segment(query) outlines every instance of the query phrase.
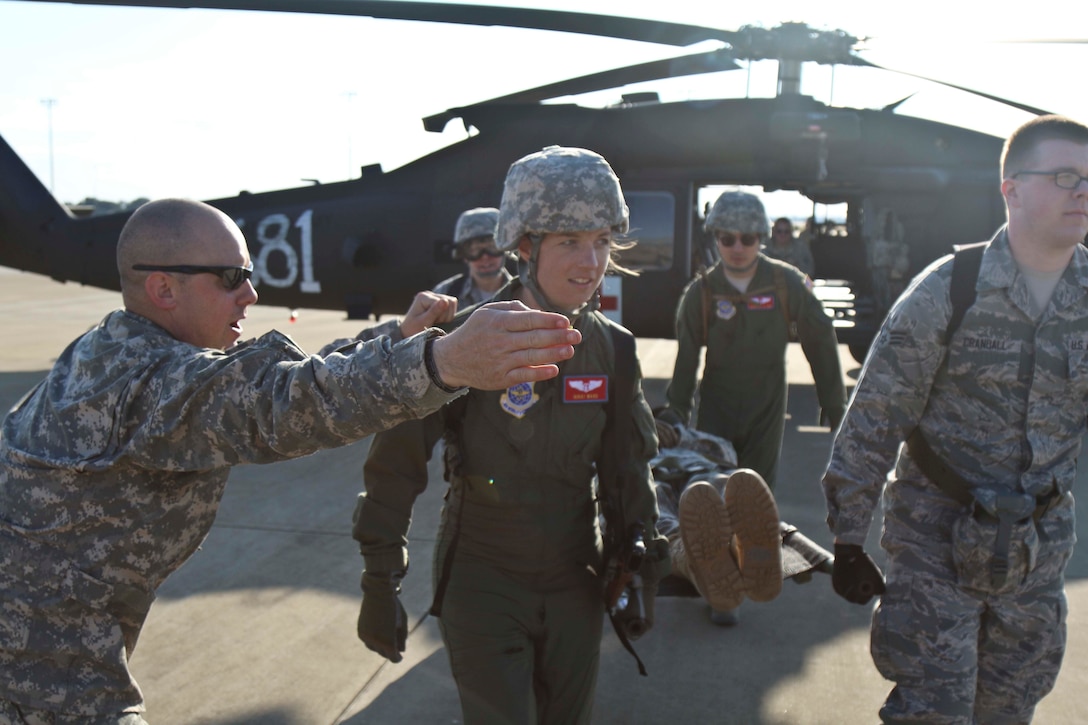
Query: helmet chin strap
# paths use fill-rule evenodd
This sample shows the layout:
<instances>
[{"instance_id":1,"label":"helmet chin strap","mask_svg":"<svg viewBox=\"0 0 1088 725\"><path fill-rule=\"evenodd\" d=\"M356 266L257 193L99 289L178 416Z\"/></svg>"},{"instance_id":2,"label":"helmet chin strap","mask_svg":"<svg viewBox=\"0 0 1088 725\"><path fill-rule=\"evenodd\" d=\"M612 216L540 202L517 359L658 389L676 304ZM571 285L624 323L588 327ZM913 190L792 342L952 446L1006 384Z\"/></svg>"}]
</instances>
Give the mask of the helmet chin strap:
<instances>
[{"instance_id":1,"label":"helmet chin strap","mask_svg":"<svg viewBox=\"0 0 1088 725\"><path fill-rule=\"evenodd\" d=\"M544 293L538 282L536 275L540 246L540 242L530 239L531 249L529 260L518 258L518 268L519 278L524 286L528 289L544 311L553 312L564 315L572 321L585 312L599 309L599 295L595 292L588 302L571 311L561 310Z\"/></svg>"}]
</instances>

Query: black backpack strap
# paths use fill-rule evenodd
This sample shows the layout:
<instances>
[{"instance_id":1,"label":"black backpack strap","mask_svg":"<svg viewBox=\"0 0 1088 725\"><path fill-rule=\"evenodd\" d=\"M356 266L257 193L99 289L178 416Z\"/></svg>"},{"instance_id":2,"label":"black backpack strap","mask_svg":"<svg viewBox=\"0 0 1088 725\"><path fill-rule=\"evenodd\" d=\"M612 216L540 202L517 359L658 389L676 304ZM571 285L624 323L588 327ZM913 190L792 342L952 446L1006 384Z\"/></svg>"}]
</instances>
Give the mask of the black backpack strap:
<instances>
[{"instance_id":1,"label":"black backpack strap","mask_svg":"<svg viewBox=\"0 0 1088 725\"><path fill-rule=\"evenodd\" d=\"M966 245L955 245L949 293L952 309L943 342L947 348L953 335L959 327L967 311L973 304L976 298L976 286L984 250L990 242L980 242ZM931 449L916 427L906 440L911 455L927 477L942 486L941 482L952 478L945 471L951 471ZM970 485L957 480L946 487L945 494L964 504L964 495L969 496ZM947 364L947 355L942 366Z\"/></svg>"},{"instance_id":2,"label":"black backpack strap","mask_svg":"<svg viewBox=\"0 0 1088 725\"><path fill-rule=\"evenodd\" d=\"M614 371L610 381L609 397L605 405L606 425L599 469L600 492L606 525L604 558L606 562L626 545L624 539L628 530L620 498L620 470L628 457L632 420L628 413L633 403L636 366L635 339L631 333L616 325L609 325L614 347ZM622 645L635 659L641 675L647 676L646 668L633 647L624 628L610 611L609 618Z\"/></svg>"},{"instance_id":3,"label":"black backpack strap","mask_svg":"<svg viewBox=\"0 0 1088 725\"><path fill-rule=\"evenodd\" d=\"M701 268L697 274L701 288L701 308L702 332L701 345L708 345L708 335L711 295L710 297L709 283L705 269Z\"/></svg>"},{"instance_id":4,"label":"black backpack strap","mask_svg":"<svg viewBox=\"0 0 1088 725\"><path fill-rule=\"evenodd\" d=\"M599 482L606 522L611 529L614 522L619 533L626 531L626 522L610 520L609 516L622 515L622 510L619 506L619 474L623 461L627 460L627 449L631 438L630 431L632 422L628 413L633 402L636 365L635 340L631 333L615 325L608 325L614 348L614 370L610 382L609 396L605 405L606 423L601 456Z\"/></svg>"},{"instance_id":5,"label":"black backpack strap","mask_svg":"<svg viewBox=\"0 0 1088 725\"><path fill-rule=\"evenodd\" d=\"M959 327L967 310L972 306L976 298L976 289L983 253L989 242L980 242L972 244L954 246L954 256L950 288L950 297L952 305L952 311L944 338L944 344L948 346L954 333Z\"/></svg>"},{"instance_id":6,"label":"black backpack strap","mask_svg":"<svg viewBox=\"0 0 1088 725\"><path fill-rule=\"evenodd\" d=\"M796 342L800 341L797 322L793 317L789 305L788 285L783 270L777 266L773 268L774 284L777 299L777 303L781 306L784 318L787 325L788 336L789 342Z\"/></svg>"},{"instance_id":7,"label":"black backpack strap","mask_svg":"<svg viewBox=\"0 0 1088 725\"><path fill-rule=\"evenodd\" d=\"M462 476L464 471L463 449L463 424L467 402L467 396L461 396L448 404L442 412L446 426L445 477L452 487L454 480ZM468 483L462 479L459 485L460 491L453 526L453 532L443 560L440 575L436 585L429 613L436 617L441 617L443 603L461 531L461 519L464 508L465 493ZM450 495L458 495L451 487Z\"/></svg>"}]
</instances>

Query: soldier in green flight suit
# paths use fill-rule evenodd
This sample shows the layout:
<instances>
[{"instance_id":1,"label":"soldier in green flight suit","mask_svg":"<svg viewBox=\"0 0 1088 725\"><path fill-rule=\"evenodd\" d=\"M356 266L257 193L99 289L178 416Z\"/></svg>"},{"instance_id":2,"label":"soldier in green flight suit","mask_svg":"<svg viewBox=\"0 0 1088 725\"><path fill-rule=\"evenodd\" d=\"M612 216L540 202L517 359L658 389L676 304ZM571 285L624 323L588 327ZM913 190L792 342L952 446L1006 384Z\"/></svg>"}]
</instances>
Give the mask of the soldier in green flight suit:
<instances>
[{"instance_id":1,"label":"soldier in green flight suit","mask_svg":"<svg viewBox=\"0 0 1088 725\"><path fill-rule=\"evenodd\" d=\"M696 428L732 441L738 455L738 466L758 471L773 489L784 430L787 395L785 355L788 341L799 340L814 376L822 418L834 431L844 414L846 399L833 324L813 293L811 280L796 268L760 253L759 248L769 229L767 216L760 198L742 191L726 191L718 197L706 220L706 230L714 235L721 260L686 287L676 311L677 358L667 396L670 416L686 425L690 419L700 347L706 347Z\"/></svg>"},{"instance_id":2,"label":"soldier in green flight suit","mask_svg":"<svg viewBox=\"0 0 1088 725\"><path fill-rule=\"evenodd\" d=\"M652 624L655 584L669 569L668 545L655 529L658 512L649 463L657 451L654 419L643 395L633 347L629 351L632 372L625 395L618 392L616 333L630 335L596 311L597 291L617 249L627 248L617 237L628 230L628 211L616 174L602 157L589 150L552 146L514 162L506 179L496 236L498 249L519 254L520 276L496 293L494 300L520 300L530 307L563 313L583 338L555 382L518 385L496 393L474 390L425 419L375 436L364 470L365 488L356 508L354 533L365 561L358 635L369 648L397 663L407 637L406 614L396 595L408 567L407 536L413 503L427 484L427 462L439 438L444 438L445 471L450 484L434 556L434 606L460 696L465 723L589 723L594 699L603 616L602 553L595 474L606 461L607 402L613 394L627 434L611 494L626 525L640 532L647 550L641 568L647 623Z\"/></svg>"}]
</instances>

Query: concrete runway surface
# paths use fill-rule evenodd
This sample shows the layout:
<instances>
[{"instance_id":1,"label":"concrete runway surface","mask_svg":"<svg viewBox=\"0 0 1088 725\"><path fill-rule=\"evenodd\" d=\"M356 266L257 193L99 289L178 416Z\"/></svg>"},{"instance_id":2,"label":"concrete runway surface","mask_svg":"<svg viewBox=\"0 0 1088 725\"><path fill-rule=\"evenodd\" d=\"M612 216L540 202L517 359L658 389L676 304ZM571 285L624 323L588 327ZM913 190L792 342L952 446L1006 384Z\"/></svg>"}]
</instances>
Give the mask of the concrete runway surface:
<instances>
[{"instance_id":1,"label":"concrete runway surface","mask_svg":"<svg viewBox=\"0 0 1088 725\"><path fill-rule=\"evenodd\" d=\"M405 660L395 666L366 649L355 637L362 560L350 535L351 516L369 440L280 465L238 467L232 474L216 525L199 552L161 587L131 664L148 702L147 720L156 725L351 725L461 722L458 701L435 621L425 613L431 600L430 561L445 482L433 466L430 489L417 503L410 537L412 566L402 596L411 627ZM767 604L744 603L739 627L719 628L709 622L706 604L694 598L658 597L656 628L635 644L650 673L643 679L606 622L594 723L644 725L674 722L749 725L871 725L889 686L873 668L868 652L869 607L851 606L833 594L828 577L819 574L807 585L787 582L780 597ZM45 373L64 346L120 304L120 295L0 268L0 403L5 411ZM791 345L789 414L777 494L782 516L820 544L831 547L818 479L826 462L831 434L816 427L816 396L800 347ZM1038 709L1035 723L1088 723L1088 557L1081 548L1069 565L1069 648L1057 687ZM334 312L303 310L293 324L286 309L255 306L245 324L246 338L277 327L312 352L334 338L354 335L362 325ZM660 403L675 355L675 341L641 339L639 351L651 403ZM848 385L859 369L842 347ZM874 525L868 550L879 555Z\"/></svg>"}]
</instances>

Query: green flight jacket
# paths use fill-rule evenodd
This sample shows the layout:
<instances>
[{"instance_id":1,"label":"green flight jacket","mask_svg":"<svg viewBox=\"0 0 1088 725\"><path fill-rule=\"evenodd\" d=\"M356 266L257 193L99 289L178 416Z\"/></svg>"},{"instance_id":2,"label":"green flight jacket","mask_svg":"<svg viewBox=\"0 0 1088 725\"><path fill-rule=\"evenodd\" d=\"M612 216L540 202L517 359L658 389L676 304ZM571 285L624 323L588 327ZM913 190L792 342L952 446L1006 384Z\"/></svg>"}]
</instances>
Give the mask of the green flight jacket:
<instances>
[{"instance_id":1,"label":"green flight jacket","mask_svg":"<svg viewBox=\"0 0 1088 725\"><path fill-rule=\"evenodd\" d=\"M820 408L834 426L841 420L847 402L833 325L811 288L811 281L794 267L760 254L756 271L745 294L740 293L723 275L720 262L692 281L684 291L676 315L678 350L674 373L667 394L669 406L686 423L690 417L700 347L707 347L700 391L702 401L738 401L779 397L785 401L786 381L785 355L790 336L790 321L796 324L796 335L813 372ZM785 296L779 292L784 282ZM783 310L783 296L788 298Z\"/></svg>"},{"instance_id":2,"label":"green flight jacket","mask_svg":"<svg viewBox=\"0 0 1088 725\"><path fill-rule=\"evenodd\" d=\"M364 469L365 490L356 508L354 532L369 571L388 572L408 567L407 537L414 500L427 486L427 463L438 439L445 436L446 478L451 482L436 549L445 552L456 528L460 530L452 571L456 577L456 560L467 556L500 569L536 591L561 590L582 579L586 565L600 572L601 542L594 480L606 427L605 397L615 369L611 322L598 312L588 312L573 320L583 337L573 358L561 363L558 378L501 391L470 391L457 406L447 406L425 419L404 424L375 436ZM653 417L641 391L641 374L636 364L635 389L630 410L616 412L632 419L632 437L620 476L620 501L627 524L643 521L648 552L642 573L645 582L652 585L669 571L666 540L656 534L657 507L649 461L658 451ZM495 301L515 299L520 282L516 280L495 294ZM461 312L450 326L456 327L472 310Z\"/></svg>"}]
</instances>

